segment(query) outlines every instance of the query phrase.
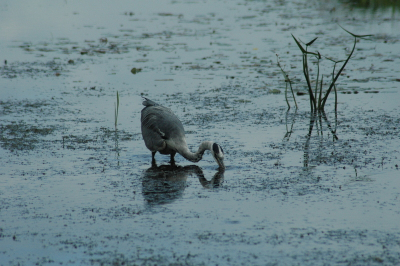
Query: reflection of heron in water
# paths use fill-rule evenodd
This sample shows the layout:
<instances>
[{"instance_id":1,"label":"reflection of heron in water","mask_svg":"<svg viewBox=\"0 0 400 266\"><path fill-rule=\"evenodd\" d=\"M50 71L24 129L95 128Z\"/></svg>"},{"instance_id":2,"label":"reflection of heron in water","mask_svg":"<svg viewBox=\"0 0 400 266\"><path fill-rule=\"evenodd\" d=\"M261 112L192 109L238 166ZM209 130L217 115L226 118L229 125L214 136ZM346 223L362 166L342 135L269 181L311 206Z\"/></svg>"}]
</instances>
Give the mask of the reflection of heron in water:
<instances>
[{"instance_id":1,"label":"reflection of heron in water","mask_svg":"<svg viewBox=\"0 0 400 266\"><path fill-rule=\"evenodd\" d=\"M179 198L182 197L184 190L187 186L186 183L188 176L195 174L198 177L200 182L204 187L209 188L217 187L222 184L224 176L224 170L220 169L209 182L205 177L201 168L195 165L185 166L184 167L172 165L164 165L158 166L155 164L148 169L143 173L142 182L142 193L145 200L151 204L161 204L170 203Z\"/></svg>"},{"instance_id":2,"label":"reflection of heron in water","mask_svg":"<svg viewBox=\"0 0 400 266\"><path fill-rule=\"evenodd\" d=\"M213 188L220 187L224 180L224 170L219 170L214 174L213 178L209 181L203 175L200 177L199 175L199 180L203 187L208 188Z\"/></svg>"},{"instance_id":3,"label":"reflection of heron in water","mask_svg":"<svg viewBox=\"0 0 400 266\"><path fill-rule=\"evenodd\" d=\"M155 156L156 152L163 154L170 154L171 164L174 164L174 157L176 153L180 154L186 159L192 162L197 162L201 160L205 150L209 150L217 163L221 169L225 167L223 162L224 154L222 147L216 143L209 141L205 141L200 144L197 152L193 153L189 150L186 142L184 129L182 123L174 113L168 108L158 104L144 97L143 105L146 107L141 112L141 125L142 135L146 146L152 153L152 162L155 163Z\"/></svg>"}]
</instances>

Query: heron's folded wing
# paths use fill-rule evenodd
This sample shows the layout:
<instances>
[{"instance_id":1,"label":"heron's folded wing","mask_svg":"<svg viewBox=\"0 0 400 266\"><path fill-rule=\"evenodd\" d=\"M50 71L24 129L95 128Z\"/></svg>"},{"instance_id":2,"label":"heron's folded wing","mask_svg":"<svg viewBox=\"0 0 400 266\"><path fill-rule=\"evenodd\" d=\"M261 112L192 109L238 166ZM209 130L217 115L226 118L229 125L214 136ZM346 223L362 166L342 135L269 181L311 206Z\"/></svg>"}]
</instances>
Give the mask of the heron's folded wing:
<instances>
[{"instance_id":1,"label":"heron's folded wing","mask_svg":"<svg viewBox=\"0 0 400 266\"><path fill-rule=\"evenodd\" d=\"M161 131L158 125L160 124L161 117L156 113L152 112L144 112L146 111L145 109L142 115L142 127L153 132L154 133L156 133L162 137L160 138L165 138L165 133Z\"/></svg>"},{"instance_id":2,"label":"heron's folded wing","mask_svg":"<svg viewBox=\"0 0 400 266\"><path fill-rule=\"evenodd\" d=\"M147 107L142 110L142 127L146 128L146 129L158 134L164 139L168 139L172 137L179 137L184 136L184 130L182 124L172 111L170 109L160 105L152 106Z\"/></svg>"}]
</instances>

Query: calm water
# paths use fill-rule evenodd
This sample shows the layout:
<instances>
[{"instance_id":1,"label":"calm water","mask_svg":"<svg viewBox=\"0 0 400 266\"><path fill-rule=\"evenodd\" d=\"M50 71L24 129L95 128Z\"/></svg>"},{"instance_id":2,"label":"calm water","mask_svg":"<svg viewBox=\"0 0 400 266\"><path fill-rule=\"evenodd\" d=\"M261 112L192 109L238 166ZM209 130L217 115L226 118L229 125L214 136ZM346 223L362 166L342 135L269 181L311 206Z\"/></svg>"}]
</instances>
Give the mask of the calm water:
<instances>
[{"instance_id":1,"label":"calm water","mask_svg":"<svg viewBox=\"0 0 400 266\"><path fill-rule=\"evenodd\" d=\"M0 118L1 133L0 146L0 265L58 264L97 265L311 265L319 264L352 265L399 265L400 248L399 138L400 17L397 10L379 8L373 12L335 1L237 1L121 1L115 3L88 1L3 1L0 5ZM310 118L307 96L296 96L300 109L288 111L284 97L285 84L276 62L276 54L294 82L296 91L305 91L300 53L290 34L307 42L318 36L313 48L328 57L344 60L354 41L338 24L357 34L374 34L370 40L361 40L338 83L338 114L333 113L333 97L328 100L327 121L318 118L308 141ZM187 132L187 141L193 151L202 140L213 140L222 145L226 153L226 171L220 172L209 153L196 166L180 157L175 157L180 168L168 169L168 157L157 155L158 168L151 168L151 153L145 148L140 131L141 95L171 108L181 119ZM114 109L117 90L120 95L118 131L114 129ZM328 60L322 60L320 72L330 75L332 67ZM339 139L334 141L332 129Z\"/></svg>"}]
</instances>

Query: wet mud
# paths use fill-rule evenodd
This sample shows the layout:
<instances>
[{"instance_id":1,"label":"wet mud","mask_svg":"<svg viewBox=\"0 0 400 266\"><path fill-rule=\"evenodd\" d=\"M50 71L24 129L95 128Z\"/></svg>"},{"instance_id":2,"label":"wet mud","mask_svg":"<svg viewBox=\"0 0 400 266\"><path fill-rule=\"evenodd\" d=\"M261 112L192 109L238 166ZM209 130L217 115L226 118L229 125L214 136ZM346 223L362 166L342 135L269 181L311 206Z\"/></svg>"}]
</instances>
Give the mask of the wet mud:
<instances>
[{"instance_id":1,"label":"wet mud","mask_svg":"<svg viewBox=\"0 0 400 266\"><path fill-rule=\"evenodd\" d=\"M41 14L54 14L62 21L32 20L9 31L3 30L1 48L7 52L0 67L0 265L328 265L398 265L400 261L400 204L399 159L400 155L399 76L400 56L398 27L400 20L398 7L383 5L370 10L358 4L331 0L323 3L296 1L222 1L204 2L150 1L138 7L127 1L119 6L99 5L99 13L90 13L90 3L83 1L80 6L65 2L45 7L29 2L20 9L13 5L0 5L2 30L18 15L34 8ZM150 152L145 147L140 130L140 115L142 95L172 109L184 124L189 147L194 151L203 140L217 141L224 149L226 170L219 170L211 155L206 153L202 161L194 165L177 154L175 167L169 164L169 156L156 155L156 164L152 165ZM306 41L318 37L315 49L327 56L345 58L354 41L336 23L360 34L375 34L370 40L360 40L354 55L338 82L338 109L334 111L334 96L330 96L325 113L311 114L301 64L301 54L290 34ZM299 109L287 108L285 97L285 82L277 65L277 56L293 81ZM114 127L114 112L117 90L120 98L118 122ZM328 59L320 63L322 72L329 76L332 66ZM32 30L36 35L25 35Z\"/></svg>"}]
</instances>

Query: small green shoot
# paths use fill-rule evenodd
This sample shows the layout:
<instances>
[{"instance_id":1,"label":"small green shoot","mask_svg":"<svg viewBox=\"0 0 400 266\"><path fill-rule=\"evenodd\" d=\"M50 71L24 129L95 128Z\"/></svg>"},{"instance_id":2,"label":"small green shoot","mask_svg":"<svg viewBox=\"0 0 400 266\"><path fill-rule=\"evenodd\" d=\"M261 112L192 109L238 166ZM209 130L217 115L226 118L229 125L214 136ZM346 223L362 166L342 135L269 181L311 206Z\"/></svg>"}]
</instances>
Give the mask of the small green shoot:
<instances>
[{"instance_id":1,"label":"small green shoot","mask_svg":"<svg viewBox=\"0 0 400 266\"><path fill-rule=\"evenodd\" d=\"M115 112L115 131L117 131L118 113L119 115L119 94L117 90L117 101L116 105L114 102Z\"/></svg>"}]
</instances>

